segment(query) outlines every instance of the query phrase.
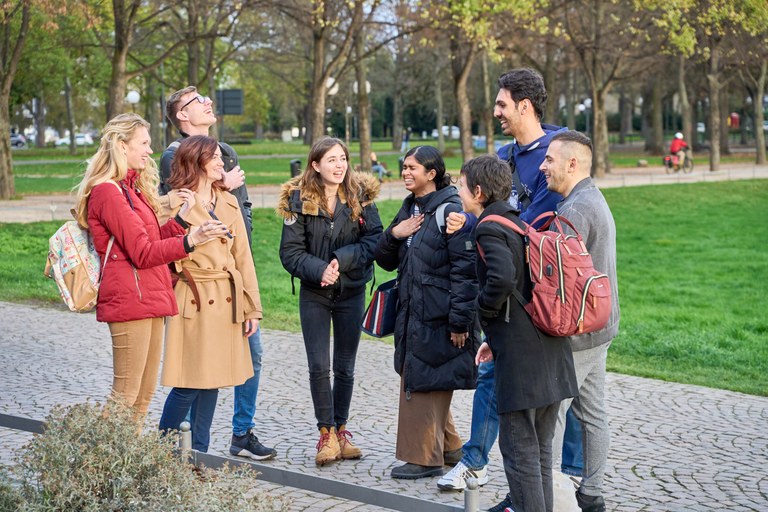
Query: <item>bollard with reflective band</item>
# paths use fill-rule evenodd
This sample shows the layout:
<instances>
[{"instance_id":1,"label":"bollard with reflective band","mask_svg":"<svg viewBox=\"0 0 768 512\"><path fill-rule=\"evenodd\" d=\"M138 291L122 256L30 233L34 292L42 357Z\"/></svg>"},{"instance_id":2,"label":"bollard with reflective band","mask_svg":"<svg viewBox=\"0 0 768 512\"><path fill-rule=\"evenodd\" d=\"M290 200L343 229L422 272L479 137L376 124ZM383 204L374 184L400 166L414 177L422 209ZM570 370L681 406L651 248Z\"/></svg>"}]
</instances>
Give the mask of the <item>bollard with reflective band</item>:
<instances>
[{"instance_id":1,"label":"bollard with reflective band","mask_svg":"<svg viewBox=\"0 0 768 512\"><path fill-rule=\"evenodd\" d=\"M479 512L479 489L478 480L473 477L466 478L466 488L464 492L465 501L464 508L465 512Z\"/></svg>"}]
</instances>

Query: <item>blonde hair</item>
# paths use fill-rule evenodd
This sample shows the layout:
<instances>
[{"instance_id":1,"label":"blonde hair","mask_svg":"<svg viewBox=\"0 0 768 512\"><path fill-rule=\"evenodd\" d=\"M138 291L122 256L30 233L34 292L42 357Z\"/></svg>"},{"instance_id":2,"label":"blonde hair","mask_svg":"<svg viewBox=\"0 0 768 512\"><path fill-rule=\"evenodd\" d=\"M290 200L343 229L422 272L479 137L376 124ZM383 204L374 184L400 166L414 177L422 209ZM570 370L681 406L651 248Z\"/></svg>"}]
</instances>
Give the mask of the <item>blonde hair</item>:
<instances>
[{"instance_id":1,"label":"blonde hair","mask_svg":"<svg viewBox=\"0 0 768 512\"><path fill-rule=\"evenodd\" d=\"M88 202L92 189L96 186L111 180L117 182L126 179L128 168L126 155L119 146L118 142L122 141L126 143L134 137L138 128L143 127L149 131L151 125L140 116L134 113L124 113L115 117L105 125L99 147L94 156L87 161L87 168L79 185L76 200L76 220L81 227L88 228ZM147 158L146 168L139 172L136 187L146 199L155 212L159 211L160 204L157 189L159 179L156 162L151 158Z\"/></svg>"}]
</instances>

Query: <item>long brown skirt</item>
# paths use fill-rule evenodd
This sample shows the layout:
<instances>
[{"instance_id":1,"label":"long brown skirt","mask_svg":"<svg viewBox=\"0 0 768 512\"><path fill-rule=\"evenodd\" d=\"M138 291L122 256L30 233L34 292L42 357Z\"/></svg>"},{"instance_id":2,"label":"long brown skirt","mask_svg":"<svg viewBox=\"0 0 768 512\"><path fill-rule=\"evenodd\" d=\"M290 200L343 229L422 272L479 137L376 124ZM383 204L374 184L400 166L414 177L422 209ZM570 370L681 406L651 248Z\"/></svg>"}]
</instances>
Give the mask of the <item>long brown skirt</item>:
<instances>
[{"instance_id":1,"label":"long brown skirt","mask_svg":"<svg viewBox=\"0 0 768 512\"><path fill-rule=\"evenodd\" d=\"M424 466L442 466L444 462L444 453L460 449L463 444L455 428L450 409L453 391L411 392L407 396L404 388L404 384L401 377L398 426L396 449L396 458L403 461Z\"/></svg>"}]
</instances>

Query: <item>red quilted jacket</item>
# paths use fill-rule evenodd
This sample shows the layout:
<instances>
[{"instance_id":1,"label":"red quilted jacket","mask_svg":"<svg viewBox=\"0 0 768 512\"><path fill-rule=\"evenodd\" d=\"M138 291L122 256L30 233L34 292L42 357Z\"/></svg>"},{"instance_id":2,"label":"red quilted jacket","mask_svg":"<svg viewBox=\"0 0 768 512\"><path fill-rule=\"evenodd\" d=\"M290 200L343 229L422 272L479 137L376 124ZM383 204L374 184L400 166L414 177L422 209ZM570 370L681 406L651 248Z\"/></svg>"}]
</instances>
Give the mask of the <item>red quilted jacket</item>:
<instances>
[{"instance_id":1,"label":"red quilted jacket","mask_svg":"<svg viewBox=\"0 0 768 512\"><path fill-rule=\"evenodd\" d=\"M161 227L153 210L134 186L139 175L133 170L129 170L126 178L119 182L120 190L111 183L100 184L93 188L88 203L88 225L97 251L103 260L111 234L116 236L104 270L96 309L98 322L121 322L141 319L176 315L178 311L167 264L186 257L183 241L184 229L172 219Z\"/></svg>"}]
</instances>

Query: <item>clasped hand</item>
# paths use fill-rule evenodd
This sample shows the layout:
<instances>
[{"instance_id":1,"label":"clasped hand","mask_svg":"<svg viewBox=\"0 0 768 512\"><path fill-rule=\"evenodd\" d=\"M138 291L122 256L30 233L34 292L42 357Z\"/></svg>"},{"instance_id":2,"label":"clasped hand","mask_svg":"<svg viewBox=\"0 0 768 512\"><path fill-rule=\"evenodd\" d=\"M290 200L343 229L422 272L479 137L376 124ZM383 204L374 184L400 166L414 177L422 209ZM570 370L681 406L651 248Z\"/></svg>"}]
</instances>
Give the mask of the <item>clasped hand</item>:
<instances>
[{"instance_id":1,"label":"clasped hand","mask_svg":"<svg viewBox=\"0 0 768 512\"><path fill-rule=\"evenodd\" d=\"M339 265L338 260L334 258L328 265L325 269L322 275L321 280L321 286L324 287L333 285L338 279L340 274L339 269Z\"/></svg>"}]
</instances>

